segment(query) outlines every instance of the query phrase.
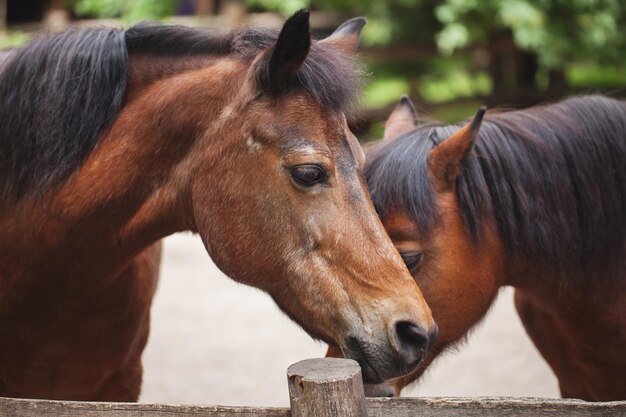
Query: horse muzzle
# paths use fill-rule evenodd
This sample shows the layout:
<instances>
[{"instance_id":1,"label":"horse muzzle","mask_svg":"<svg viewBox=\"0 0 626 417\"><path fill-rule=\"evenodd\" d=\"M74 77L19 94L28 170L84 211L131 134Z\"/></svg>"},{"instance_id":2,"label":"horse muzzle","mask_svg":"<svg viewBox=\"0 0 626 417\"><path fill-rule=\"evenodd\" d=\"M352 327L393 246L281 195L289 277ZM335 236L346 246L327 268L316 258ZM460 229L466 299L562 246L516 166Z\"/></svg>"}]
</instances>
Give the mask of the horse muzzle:
<instances>
[{"instance_id":1,"label":"horse muzzle","mask_svg":"<svg viewBox=\"0 0 626 417\"><path fill-rule=\"evenodd\" d=\"M437 325L434 324L432 330L428 331L423 327L412 322L403 320L395 323L386 340L373 338L369 335L365 335L361 333L351 334L344 339L342 350L346 357L357 361L361 366L364 384L379 384L386 381L403 376L415 370L425 358L436 341L438 332Z\"/></svg>"}]
</instances>

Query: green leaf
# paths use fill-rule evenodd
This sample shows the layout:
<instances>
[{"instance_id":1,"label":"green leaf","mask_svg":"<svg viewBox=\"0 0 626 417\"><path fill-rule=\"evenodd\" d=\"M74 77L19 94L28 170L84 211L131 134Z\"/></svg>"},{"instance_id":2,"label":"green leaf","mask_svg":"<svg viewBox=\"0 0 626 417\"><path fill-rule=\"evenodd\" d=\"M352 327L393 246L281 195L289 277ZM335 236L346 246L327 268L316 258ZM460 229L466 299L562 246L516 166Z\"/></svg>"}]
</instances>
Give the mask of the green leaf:
<instances>
[{"instance_id":1,"label":"green leaf","mask_svg":"<svg viewBox=\"0 0 626 417\"><path fill-rule=\"evenodd\" d=\"M470 35L468 30L462 23L453 23L446 25L442 31L436 35L436 43L441 52L450 55L455 49L466 46L470 40Z\"/></svg>"}]
</instances>

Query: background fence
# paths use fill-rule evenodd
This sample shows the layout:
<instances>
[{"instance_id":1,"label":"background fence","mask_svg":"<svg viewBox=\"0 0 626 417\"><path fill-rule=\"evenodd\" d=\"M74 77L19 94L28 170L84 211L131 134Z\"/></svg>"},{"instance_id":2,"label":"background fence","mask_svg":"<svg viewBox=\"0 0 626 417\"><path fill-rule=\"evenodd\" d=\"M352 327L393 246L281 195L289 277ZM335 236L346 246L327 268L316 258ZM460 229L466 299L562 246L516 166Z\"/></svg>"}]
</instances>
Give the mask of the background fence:
<instances>
[{"instance_id":1,"label":"background fence","mask_svg":"<svg viewBox=\"0 0 626 417\"><path fill-rule=\"evenodd\" d=\"M355 361L343 359L326 358L305 360L290 366L287 371L291 408L266 408L172 405L121 403L79 402L0 398L0 416L24 417L52 415L66 417L82 416L95 417L172 417L193 416L216 417L405 417L411 416L434 417L480 416L491 417L530 416L534 417L555 416L581 417L585 416L622 417L626 416L626 401L594 403L577 400L561 400L530 398L365 398L360 369Z\"/></svg>"}]
</instances>

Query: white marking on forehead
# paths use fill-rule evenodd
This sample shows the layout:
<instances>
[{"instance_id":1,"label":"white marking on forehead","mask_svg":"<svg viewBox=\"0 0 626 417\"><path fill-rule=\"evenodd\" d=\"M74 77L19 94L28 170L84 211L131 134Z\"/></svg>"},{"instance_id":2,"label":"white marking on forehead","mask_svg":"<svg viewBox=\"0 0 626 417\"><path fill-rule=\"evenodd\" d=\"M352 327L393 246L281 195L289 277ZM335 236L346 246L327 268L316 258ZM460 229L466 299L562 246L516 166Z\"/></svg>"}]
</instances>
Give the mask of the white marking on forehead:
<instances>
[{"instance_id":1,"label":"white marking on forehead","mask_svg":"<svg viewBox=\"0 0 626 417\"><path fill-rule=\"evenodd\" d=\"M220 111L218 116L213 122L215 125L215 129L217 130L223 127L228 123L234 118L239 116L240 109L236 102L224 106Z\"/></svg>"},{"instance_id":2,"label":"white marking on forehead","mask_svg":"<svg viewBox=\"0 0 626 417\"><path fill-rule=\"evenodd\" d=\"M292 149L300 153L312 154L316 154L320 152L320 150L314 146L312 145L303 145Z\"/></svg>"},{"instance_id":3,"label":"white marking on forehead","mask_svg":"<svg viewBox=\"0 0 626 417\"><path fill-rule=\"evenodd\" d=\"M257 152L262 148L262 143L261 143L255 139L251 134L246 140L246 144L250 151Z\"/></svg>"},{"instance_id":4,"label":"white marking on forehead","mask_svg":"<svg viewBox=\"0 0 626 417\"><path fill-rule=\"evenodd\" d=\"M235 113L237 109L237 103L232 103L223 107L223 108L220 114L220 119L225 120L227 120L231 118Z\"/></svg>"}]
</instances>

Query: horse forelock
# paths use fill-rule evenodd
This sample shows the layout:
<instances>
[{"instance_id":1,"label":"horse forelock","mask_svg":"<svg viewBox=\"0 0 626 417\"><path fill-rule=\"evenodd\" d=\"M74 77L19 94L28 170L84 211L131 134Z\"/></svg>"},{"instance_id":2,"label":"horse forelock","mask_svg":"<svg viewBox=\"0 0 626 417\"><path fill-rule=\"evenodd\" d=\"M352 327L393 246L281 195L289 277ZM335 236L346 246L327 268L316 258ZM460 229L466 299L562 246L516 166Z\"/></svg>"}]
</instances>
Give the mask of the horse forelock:
<instances>
[{"instance_id":1,"label":"horse forelock","mask_svg":"<svg viewBox=\"0 0 626 417\"><path fill-rule=\"evenodd\" d=\"M602 97L592 96L570 99L554 105L542 106L526 110L488 114L462 172L456 180L456 191L461 215L468 234L479 243L487 226L495 225L510 256L543 265L559 275L571 274L583 278L591 265L609 268L622 256L626 228L626 103ZM391 210L401 210L411 215L426 239L436 226L438 219L436 195L427 168L427 158L430 150L457 130L458 126L426 125L391 141L383 142L368 153L365 174L376 209L383 218Z\"/></svg>"},{"instance_id":2,"label":"horse forelock","mask_svg":"<svg viewBox=\"0 0 626 417\"><path fill-rule=\"evenodd\" d=\"M300 67L295 77L284 81L284 85L277 89L270 85L270 58L268 54L257 62L256 75L255 79L257 88L261 91L269 91L274 95L277 91L280 96L285 96L293 91L301 91L310 96L323 107L333 111L345 111L350 109L352 105L356 103L364 80L364 74L363 67L359 64L354 55L341 52L330 46L317 42L313 42L306 58Z\"/></svg>"},{"instance_id":3,"label":"horse forelock","mask_svg":"<svg viewBox=\"0 0 626 417\"><path fill-rule=\"evenodd\" d=\"M406 211L419 225L420 233L424 239L429 237L436 226L439 218L435 192L427 168L427 156L434 146L429 136L434 126L424 126L406 133L395 139L382 142L367 152L364 173L375 209L383 220L395 210Z\"/></svg>"}]
</instances>

